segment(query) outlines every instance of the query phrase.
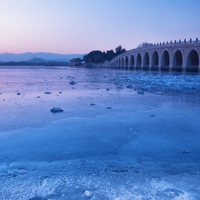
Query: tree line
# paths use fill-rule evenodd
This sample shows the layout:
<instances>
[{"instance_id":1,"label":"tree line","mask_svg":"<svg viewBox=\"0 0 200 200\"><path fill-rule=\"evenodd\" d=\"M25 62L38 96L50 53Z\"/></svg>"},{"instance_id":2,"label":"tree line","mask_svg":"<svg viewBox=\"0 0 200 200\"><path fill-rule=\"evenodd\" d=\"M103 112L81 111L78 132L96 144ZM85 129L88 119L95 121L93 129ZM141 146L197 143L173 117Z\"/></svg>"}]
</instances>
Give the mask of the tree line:
<instances>
[{"instance_id":1,"label":"tree line","mask_svg":"<svg viewBox=\"0 0 200 200\"><path fill-rule=\"evenodd\" d=\"M103 51L103 52L98 50L92 51L88 54L84 56L83 61L85 61L85 63L104 63L104 62L112 60L112 59L122 53L126 52L126 51L121 45L115 48L115 53L113 50Z\"/></svg>"}]
</instances>

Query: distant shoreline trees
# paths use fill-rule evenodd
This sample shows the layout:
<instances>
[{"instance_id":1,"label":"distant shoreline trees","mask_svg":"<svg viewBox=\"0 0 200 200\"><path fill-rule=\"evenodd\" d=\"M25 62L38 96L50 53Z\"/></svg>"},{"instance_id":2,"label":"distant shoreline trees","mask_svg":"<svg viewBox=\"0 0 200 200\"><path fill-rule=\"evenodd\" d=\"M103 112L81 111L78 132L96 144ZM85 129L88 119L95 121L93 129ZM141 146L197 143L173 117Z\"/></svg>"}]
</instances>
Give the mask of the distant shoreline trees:
<instances>
[{"instance_id":1,"label":"distant shoreline trees","mask_svg":"<svg viewBox=\"0 0 200 200\"><path fill-rule=\"evenodd\" d=\"M151 46L153 46L153 43L143 42L143 43L138 45L137 48L143 48Z\"/></svg>"},{"instance_id":2,"label":"distant shoreline trees","mask_svg":"<svg viewBox=\"0 0 200 200\"><path fill-rule=\"evenodd\" d=\"M0 62L0 66L69 66L69 62L58 62L54 61L44 62L24 62L26 61L18 62L11 61L9 62Z\"/></svg>"},{"instance_id":3,"label":"distant shoreline trees","mask_svg":"<svg viewBox=\"0 0 200 200\"><path fill-rule=\"evenodd\" d=\"M85 61L85 63L93 63L97 64L98 63L104 63L104 62L112 60L113 58L121 54L122 53L126 52L126 51L121 45L115 48L115 53L113 50L103 51L103 52L98 50L92 51L88 54L84 56L83 61Z\"/></svg>"}]
</instances>

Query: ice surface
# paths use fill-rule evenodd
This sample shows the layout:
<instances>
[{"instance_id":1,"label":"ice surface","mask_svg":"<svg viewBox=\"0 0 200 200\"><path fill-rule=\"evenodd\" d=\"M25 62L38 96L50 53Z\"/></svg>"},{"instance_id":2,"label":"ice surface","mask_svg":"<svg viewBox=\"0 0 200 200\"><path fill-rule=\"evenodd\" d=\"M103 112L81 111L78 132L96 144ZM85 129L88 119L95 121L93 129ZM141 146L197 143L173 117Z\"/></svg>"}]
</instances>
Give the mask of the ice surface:
<instances>
[{"instance_id":1,"label":"ice surface","mask_svg":"<svg viewBox=\"0 0 200 200\"><path fill-rule=\"evenodd\" d=\"M28 67L19 69L0 69L0 107L1 111L0 120L0 199L29 199L33 200L50 199L93 199L109 199L121 200L138 199L199 199L200 193L200 130L200 101L199 97L200 91L200 76L193 74L177 74L154 73L100 69L81 69L61 67L53 68L45 68L41 67L35 68ZM52 106L61 108L65 111L61 113L50 113ZM75 81L76 85L69 85L71 81Z\"/></svg>"}]
</instances>

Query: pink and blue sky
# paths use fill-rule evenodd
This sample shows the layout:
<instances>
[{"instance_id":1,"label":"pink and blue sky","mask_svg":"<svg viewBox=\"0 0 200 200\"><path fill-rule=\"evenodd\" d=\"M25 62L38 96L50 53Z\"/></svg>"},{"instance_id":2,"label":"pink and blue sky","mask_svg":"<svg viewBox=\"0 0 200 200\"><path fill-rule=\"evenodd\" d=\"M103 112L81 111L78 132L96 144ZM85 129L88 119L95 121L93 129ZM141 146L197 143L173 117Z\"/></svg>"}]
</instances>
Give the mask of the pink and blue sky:
<instances>
[{"instance_id":1,"label":"pink and blue sky","mask_svg":"<svg viewBox=\"0 0 200 200\"><path fill-rule=\"evenodd\" d=\"M115 49L119 44L128 50L134 48L139 44L143 42L149 42L154 43L173 40L186 39L200 37L200 0L108 0L6 0L0 2L0 53L14 53L37 52L47 52L65 54L69 54L73 53L80 54L84 54L94 50L103 50Z\"/></svg>"}]
</instances>

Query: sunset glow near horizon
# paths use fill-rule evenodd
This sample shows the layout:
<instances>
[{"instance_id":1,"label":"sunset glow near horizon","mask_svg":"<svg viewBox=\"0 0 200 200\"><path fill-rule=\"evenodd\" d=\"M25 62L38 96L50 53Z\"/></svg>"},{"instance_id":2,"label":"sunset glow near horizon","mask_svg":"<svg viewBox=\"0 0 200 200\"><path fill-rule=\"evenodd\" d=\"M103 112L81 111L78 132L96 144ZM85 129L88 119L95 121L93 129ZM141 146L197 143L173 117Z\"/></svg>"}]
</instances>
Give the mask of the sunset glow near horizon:
<instances>
[{"instance_id":1,"label":"sunset glow near horizon","mask_svg":"<svg viewBox=\"0 0 200 200\"><path fill-rule=\"evenodd\" d=\"M36 0L32 1L22 0L8 0L1 2L0 17L0 53L14 53L37 52L47 52L65 54L86 54L93 50L99 50L104 51L114 49L119 45L128 50L137 47L140 43L145 42L155 43L173 40L195 39L200 36L200 26L199 24L200 14L199 10L200 6L200 0L170 0L166 1L154 0L124 0L103 0L99 1L93 0Z\"/></svg>"}]
</instances>

